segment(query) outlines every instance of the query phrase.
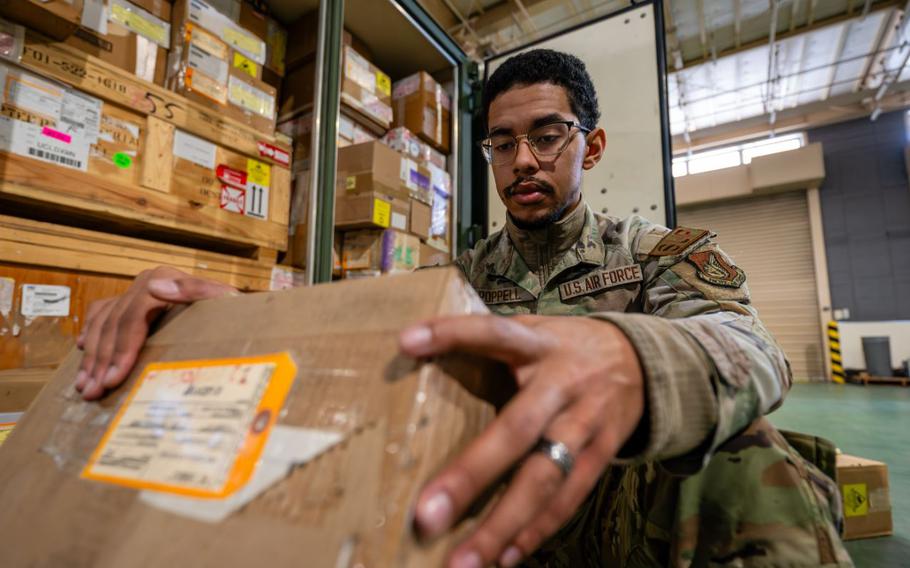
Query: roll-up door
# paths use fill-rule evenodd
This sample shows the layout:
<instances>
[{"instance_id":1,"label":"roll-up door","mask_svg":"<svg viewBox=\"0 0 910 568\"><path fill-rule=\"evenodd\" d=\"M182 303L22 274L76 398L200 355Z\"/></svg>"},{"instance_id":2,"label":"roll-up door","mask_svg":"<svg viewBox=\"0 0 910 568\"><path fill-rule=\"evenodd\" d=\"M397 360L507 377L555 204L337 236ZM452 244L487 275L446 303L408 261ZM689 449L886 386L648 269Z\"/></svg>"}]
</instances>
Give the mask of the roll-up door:
<instances>
[{"instance_id":1,"label":"roll-up door","mask_svg":"<svg viewBox=\"0 0 910 568\"><path fill-rule=\"evenodd\" d=\"M807 199L805 190L709 204L679 206L677 223L682 226L709 229L717 233L718 242L724 250L746 274L753 301L763 321L784 349L791 364L795 381L824 380L824 354L820 329L820 320Z\"/></svg>"}]
</instances>

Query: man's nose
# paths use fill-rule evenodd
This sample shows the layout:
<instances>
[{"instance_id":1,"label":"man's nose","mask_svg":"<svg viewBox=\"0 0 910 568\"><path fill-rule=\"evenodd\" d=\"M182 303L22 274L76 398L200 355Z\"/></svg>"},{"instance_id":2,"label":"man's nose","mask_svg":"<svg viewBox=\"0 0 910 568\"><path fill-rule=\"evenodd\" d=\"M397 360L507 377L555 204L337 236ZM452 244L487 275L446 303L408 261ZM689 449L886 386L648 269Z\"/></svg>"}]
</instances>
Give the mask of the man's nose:
<instances>
[{"instance_id":1,"label":"man's nose","mask_svg":"<svg viewBox=\"0 0 910 568\"><path fill-rule=\"evenodd\" d=\"M538 160L531 149L530 143L526 139L518 140L515 159L513 165L513 169L516 174L537 171L539 168Z\"/></svg>"}]
</instances>

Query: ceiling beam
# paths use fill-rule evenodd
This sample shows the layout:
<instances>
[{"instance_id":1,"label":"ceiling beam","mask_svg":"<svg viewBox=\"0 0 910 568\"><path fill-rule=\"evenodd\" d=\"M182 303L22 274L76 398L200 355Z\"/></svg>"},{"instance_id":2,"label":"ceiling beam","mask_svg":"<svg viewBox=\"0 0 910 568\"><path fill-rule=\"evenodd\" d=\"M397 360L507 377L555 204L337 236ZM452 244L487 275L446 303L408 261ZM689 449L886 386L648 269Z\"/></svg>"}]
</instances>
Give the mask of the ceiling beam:
<instances>
[{"instance_id":1,"label":"ceiling beam","mask_svg":"<svg viewBox=\"0 0 910 568\"><path fill-rule=\"evenodd\" d=\"M777 40L781 41L793 36L831 25L845 22L853 18L844 12L844 13L832 16L795 28L792 32L788 31L776 35ZM717 58L723 57L768 44L768 37L742 44L737 49L736 47L724 50L716 54ZM901 4L903 0L889 0L874 5L870 8L870 12L876 12L882 10L890 9ZM706 57L702 57L685 61L684 68L689 68L704 63L710 59Z\"/></svg>"},{"instance_id":2,"label":"ceiling beam","mask_svg":"<svg viewBox=\"0 0 910 568\"><path fill-rule=\"evenodd\" d=\"M696 5L699 30L699 35L702 51L702 58L707 60L709 54L707 42L707 27L704 6L704 0L696 0Z\"/></svg>"},{"instance_id":3,"label":"ceiling beam","mask_svg":"<svg viewBox=\"0 0 910 568\"><path fill-rule=\"evenodd\" d=\"M741 35L742 13L742 0L734 0L734 47L738 49L741 45Z\"/></svg>"},{"instance_id":4,"label":"ceiling beam","mask_svg":"<svg viewBox=\"0 0 910 568\"><path fill-rule=\"evenodd\" d=\"M870 116L873 110L868 100L868 93L846 93L827 100L781 111L773 128L775 134L804 130L826 125ZM703 150L722 145L749 140L769 135L773 132L765 116L757 116L734 123L723 124L713 128L696 130L688 134L689 142L682 133L672 136L672 146L674 154ZM880 102L881 112L910 108L910 80L894 85Z\"/></svg>"},{"instance_id":5,"label":"ceiling beam","mask_svg":"<svg viewBox=\"0 0 910 568\"><path fill-rule=\"evenodd\" d=\"M848 23L844 28L838 40L837 46L834 51L834 56L831 62L828 82L821 100L825 100L829 98L834 83L841 58L846 45L847 39L853 25Z\"/></svg>"}]
</instances>

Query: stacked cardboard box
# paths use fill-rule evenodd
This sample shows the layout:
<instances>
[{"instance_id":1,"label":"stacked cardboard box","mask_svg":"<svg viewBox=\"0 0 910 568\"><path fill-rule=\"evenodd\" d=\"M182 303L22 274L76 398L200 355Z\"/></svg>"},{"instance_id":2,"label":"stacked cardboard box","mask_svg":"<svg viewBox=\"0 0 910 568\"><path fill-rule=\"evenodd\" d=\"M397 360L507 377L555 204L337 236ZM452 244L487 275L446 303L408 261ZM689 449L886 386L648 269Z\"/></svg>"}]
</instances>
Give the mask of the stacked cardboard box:
<instances>
[{"instance_id":1,"label":"stacked cardboard box","mask_svg":"<svg viewBox=\"0 0 910 568\"><path fill-rule=\"evenodd\" d=\"M167 86L187 97L217 110L260 131L271 132L275 130L277 101L277 89L262 80L262 66L267 63L268 50L266 41L247 27L261 27L260 35L268 37L267 21L260 26L254 11L237 2L225 2L226 7L236 7L237 17L222 12L204 0L177 0L173 7L172 42Z\"/></svg>"},{"instance_id":2,"label":"stacked cardboard box","mask_svg":"<svg viewBox=\"0 0 910 568\"><path fill-rule=\"evenodd\" d=\"M422 139L444 154L448 154L450 149L451 102L449 96L440 84L434 80L429 73L422 71L395 82L392 96L394 103L394 126L406 126L410 131L415 133Z\"/></svg>"}]
</instances>

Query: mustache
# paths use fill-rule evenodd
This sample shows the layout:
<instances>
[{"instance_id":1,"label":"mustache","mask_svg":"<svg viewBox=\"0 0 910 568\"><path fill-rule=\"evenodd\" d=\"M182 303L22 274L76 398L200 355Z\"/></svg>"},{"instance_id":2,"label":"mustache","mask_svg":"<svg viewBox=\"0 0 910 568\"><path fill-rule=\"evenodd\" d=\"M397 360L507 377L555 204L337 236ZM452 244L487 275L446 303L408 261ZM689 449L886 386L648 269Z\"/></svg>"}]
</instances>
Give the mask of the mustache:
<instances>
[{"instance_id":1,"label":"mustache","mask_svg":"<svg viewBox=\"0 0 910 568\"><path fill-rule=\"evenodd\" d=\"M531 176L526 177L519 177L511 184L504 189L504 193L506 197L511 197L517 188L517 186L523 183L533 183L539 187L542 193L547 193L552 194L556 192L552 185L545 181Z\"/></svg>"}]
</instances>

